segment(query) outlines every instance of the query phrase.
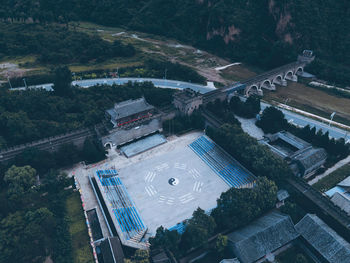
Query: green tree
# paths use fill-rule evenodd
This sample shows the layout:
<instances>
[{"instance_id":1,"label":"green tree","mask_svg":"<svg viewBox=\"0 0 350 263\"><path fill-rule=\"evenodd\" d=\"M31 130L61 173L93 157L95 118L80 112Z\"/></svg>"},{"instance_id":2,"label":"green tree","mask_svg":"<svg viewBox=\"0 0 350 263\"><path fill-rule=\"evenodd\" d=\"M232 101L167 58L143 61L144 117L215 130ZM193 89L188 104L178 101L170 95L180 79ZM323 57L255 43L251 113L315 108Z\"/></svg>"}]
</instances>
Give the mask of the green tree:
<instances>
[{"instance_id":1,"label":"green tree","mask_svg":"<svg viewBox=\"0 0 350 263\"><path fill-rule=\"evenodd\" d=\"M176 255L178 243L180 240L180 236L178 232L176 231L170 231L166 229L164 229L162 225L161 227L157 228L155 236L150 238L149 240L152 249L163 248L172 250Z\"/></svg>"},{"instance_id":2,"label":"green tree","mask_svg":"<svg viewBox=\"0 0 350 263\"><path fill-rule=\"evenodd\" d=\"M265 133L275 133L277 132L288 128L288 123L284 116L284 114L279 110L274 107L267 107L263 112L261 118L256 124L261 128L262 128Z\"/></svg>"},{"instance_id":3,"label":"green tree","mask_svg":"<svg viewBox=\"0 0 350 263\"><path fill-rule=\"evenodd\" d=\"M4 178L5 183L9 184L8 185L7 193L10 199L15 200L19 200L24 197L22 196L27 193L28 193L33 186L35 182L36 170L29 166L17 167L13 165L6 172Z\"/></svg>"},{"instance_id":4,"label":"green tree","mask_svg":"<svg viewBox=\"0 0 350 263\"><path fill-rule=\"evenodd\" d=\"M149 260L149 252L148 250L144 250L138 249L135 253L133 257L132 256L132 261L135 263L147 263L151 262Z\"/></svg>"},{"instance_id":5,"label":"green tree","mask_svg":"<svg viewBox=\"0 0 350 263\"><path fill-rule=\"evenodd\" d=\"M216 240L215 245L215 250L218 255L222 257L223 257L226 251L228 243L228 239L227 236L220 234L219 234Z\"/></svg>"},{"instance_id":6,"label":"green tree","mask_svg":"<svg viewBox=\"0 0 350 263\"><path fill-rule=\"evenodd\" d=\"M82 152L83 157L86 162L89 163L97 162L103 160L105 157L105 152L103 148L102 150L102 147L95 146L97 145L91 139L87 138L84 143L83 149Z\"/></svg>"},{"instance_id":7,"label":"green tree","mask_svg":"<svg viewBox=\"0 0 350 263\"><path fill-rule=\"evenodd\" d=\"M302 254L297 254L296 259L296 263L308 263L308 261L304 255Z\"/></svg>"},{"instance_id":8,"label":"green tree","mask_svg":"<svg viewBox=\"0 0 350 263\"><path fill-rule=\"evenodd\" d=\"M72 74L68 67L66 66L58 66L54 71L54 84L53 88L56 94L60 96L67 96L71 94L71 88Z\"/></svg>"},{"instance_id":9,"label":"green tree","mask_svg":"<svg viewBox=\"0 0 350 263\"><path fill-rule=\"evenodd\" d=\"M216 224L213 218L205 213L205 211L199 208L194 211L192 218L187 222L185 231L181 238L180 248L186 251L192 248L200 246L206 243L209 237L213 234L216 227Z\"/></svg>"}]
</instances>

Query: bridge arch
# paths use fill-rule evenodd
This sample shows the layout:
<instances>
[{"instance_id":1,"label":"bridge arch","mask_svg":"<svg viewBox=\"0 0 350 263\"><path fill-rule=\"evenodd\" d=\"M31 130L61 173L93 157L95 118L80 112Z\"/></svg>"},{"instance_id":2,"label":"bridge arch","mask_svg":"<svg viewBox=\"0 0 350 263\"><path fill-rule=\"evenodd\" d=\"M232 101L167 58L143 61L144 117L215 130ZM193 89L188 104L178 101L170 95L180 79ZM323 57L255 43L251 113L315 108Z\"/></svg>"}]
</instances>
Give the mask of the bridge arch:
<instances>
[{"instance_id":1,"label":"bridge arch","mask_svg":"<svg viewBox=\"0 0 350 263\"><path fill-rule=\"evenodd\" d=\"M294 74L297 75L299 75L303 73L304 72L304 68L302 67L298 67L295 72Z\"/></svg>"},{"instance_id":2,"label":"bridge arch","mask_svg":"<svg viewBox=\"0 0 350 263\"><path fill-rule=\"evenodd\" d=\"M265 86L265 84L269 85L270 87L272 83L271 82L269 79L265 79L267 80L264 80L260 86L261 87Z\"/></svg>"},{"instance_id":3,"label":"bridge arch","mask_svg":"<svg viewBox=\"0 0 350 263\"><path fill-rule=\"evenodd\" d=\"M292 71L288 71L285 75L284 79L288 78L291 79L293 78L294 74L294 72Z\"/></svg>"},{"instance_id":4,"label":"bridge arch","mask_svg":"<svg viewBox=\"0 0 350 263\"><path fill-rule=\"evenodd\" d=\"M258 86L254 84L255 85L252 85L248 88L246 92L246 96L248 96L254 94L259 94L259 88Z\"/></svg>"},{"instance_id":5,"label":"bridge arch","mask_svg":"<svg viewBox=\"0 0 350 263\"><path fill-rule=\"evenodd\" d=\"M282 83L283 79L284 79L282 75L278 75L274 78L273 83L278 83L276 84Z\"/></svg>"}]
</instances>

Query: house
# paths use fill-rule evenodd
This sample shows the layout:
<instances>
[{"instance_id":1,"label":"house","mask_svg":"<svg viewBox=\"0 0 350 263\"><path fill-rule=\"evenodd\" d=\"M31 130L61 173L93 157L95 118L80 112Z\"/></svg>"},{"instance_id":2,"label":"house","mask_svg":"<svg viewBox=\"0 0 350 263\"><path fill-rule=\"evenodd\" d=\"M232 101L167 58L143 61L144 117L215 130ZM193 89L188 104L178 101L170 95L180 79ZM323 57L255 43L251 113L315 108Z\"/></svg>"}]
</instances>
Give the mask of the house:
<instances>
[{"instance_id":1,"label":"house","mask_svg":"<svg viewBox=\"0 0 350 263\"><path fill-rule=\"evenodd\" d=\"M132 100L132 99L115 104L114 107L106 111L106 116L112 123L114 128L116 127L120 127L131 124L144 119L151 117L156 109L152 105L148 104L146 100L143 97L138 99Z\"/></svg>"},{"instance_id":2,"label":"house","mask_svg":"<svg viewBox=\"0 0 350 263\"><path fill-rule=\"evenodd\" d=\"M327 152L322 148L315 148L310 144L288 132L284 131L280 132L266 135L264 139L260 140L259 142L269 147L271 151L280 157L284 159L289 163L292 170L295 175L303 177L307 175L311 175L321 167L325 162L327 158Z\"/></svg>"},{"instance_id":3,"label":"house","mask_svg":"<svg viewBox=\"0 0 350 263\"><path fill-rule=\"evenodd\" d=\"M272 211L259 218L248 225L227 235L229 243L228 245L231 251L242 263L251 263L271 255L277 250L287 245L299 236L294 227L291 218L288 216L276 211Z\"/></svg>"},{"instance_id":4,"label":"house","mask_svg":"<svg viewBox=\"0 0 350 263\"><path fill-rule=\"evenodd\" d=\"M177 108L182 114L186 115L190 115L197 109L199 109L199 106L203 104L203 100L202 95L201 95L191 89L187 88L183 90L178 92L173 95L173 103L176 109Z\"/></svg>"},{"instance_id":5,"label":"house","mask_svg":"<svg viewBox=\"0 0 350 263\"><path fill-rule=\"evenodd\" d=\"M313 214L306 214L295 226L295 228L300 235L303 242L310 250L313 253L319 258L321 262L338 263L350 263L350 244L346 241L327 225L323 222L320 218Z\"/></svg>"}]
</instances>

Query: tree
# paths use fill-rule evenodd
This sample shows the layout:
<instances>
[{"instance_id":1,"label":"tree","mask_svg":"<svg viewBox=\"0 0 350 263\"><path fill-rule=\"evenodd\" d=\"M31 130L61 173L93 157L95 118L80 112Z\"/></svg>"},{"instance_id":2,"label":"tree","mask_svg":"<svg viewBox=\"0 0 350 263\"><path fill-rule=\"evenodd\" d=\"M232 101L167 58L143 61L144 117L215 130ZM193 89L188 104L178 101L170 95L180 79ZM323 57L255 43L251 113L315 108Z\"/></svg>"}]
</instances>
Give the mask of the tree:
<instances>
[{"instance_id":1,"label":"tree","mask_svg":"<svg viewBox=\"0 0 350 263\"><path fill-rule=\"evenodd\" d=\"M200 246L206 243L209 237L213 234L216 227L216 224L213 218L205 213L205 211L199 208L193 213L192 218L187 222L185 231L181 238L180 248L186 251L192 248Z\"/></svg>"},{"instance_id":2,"label":"tree","mask_svg":"<svg viewBox=\"0 0 350 263\"><path fill-rule=\"evenodd\" d=\"M266 211L274 207L276 200L277 188L274 182L264 178L258 178L255 188L249 189L250 188L240 189L232 188L221 194L220 198L217 201L217 206L211 214L220 229L233 229L244 225Z\"/></svg>"},{"instance_id":3,"label":"tree","mask_svg":"<svg viewBox=\"0 0 350 263\"><path fill-rule=\"evenodd\" d=\"M302 254L297 254L296 259L296 263L308 263L308 261L304 255Z\"/></svg>"},{"instance_id":4,"label":"tree","mask_svg":"<svg viewBox=\"0 0 350 263\"><path fill-rule=\"evenodd\" d=\"M71 94L71 86L72 76L71 72L67 66L58 66L54 71L54 84L53 88L56 94L60 96L67 96Z\"/></svg>"},{"instance_id":5,"label":"tree","mask_svg":"<svg viewBox=\"0 0 350 263\"><path fill-rule=\"evenodd\" d=\"M132 262L137 263L147 263L151 262L149 260L149 251L147 250L145 250L137 249L133 257L132 258Z\"/></svg>"},{"instance_id":6,"label":"tree","mask_svg":"<svg viewBox=\"0 0 350 263\"><path fill-rule=\"evenodd\" d=\"M220 234L219 234L216 240L215 245L215 250L218 255L222 257L223 257L225 253L227 248L228 240L227 236Z\"/></svg>"},{"instance_id":7,"label":"tree","mask_svg":"<svg viewBox=\"0 0 350 263\"><path fill-rule=\"evenodd\" d=\"M162 225L161 227L157 228L155 237L150 238L149 241L151 245L152 249L161 248L169 249L174 252L176 252L178 244L180 240L180 236L178 232L176 231L170 231L166 229L164 229Z\"/></svg>"},{"instance_id":8,"label":"tree","mask_svg":"<svg viewBox=\"0 0 350 263\"><path fill-rule=\"evenodd\" d=\"M84 142L84 144L82 154L84 159L87 163L91 163L100 161L104 159L105 157L105 153L103 148L102 150L102 147L95 146L97 145L91 139L87 138Z\"/></svg>"},{"instance_id":9,"label":"tree","mask_svg":"<svg viewBox=\"0 0 350 263\"><path fill-rule=\"evenodd\" d=\"M10 199L14 200L18 200L24 197L23 196L23 195L30 191L35 182L36 170L29 166L18 167L13 165L6 172L4 178L4 180L8 185L7 193Z\"/></svg>"},{"instance_id":10,"label":"tree","mask_svg":"<svg viewBox=\"0 0 350 263\"><path fill-rule=\"evenodd\" d=\"M282 130L286 129L288 127L288 123L284 116L283 112L279 110L274 107L267 107L263 112L261 118L256 124L261 128L262 128L265 133L275 133Z\"/></svg>"}]
</instances>

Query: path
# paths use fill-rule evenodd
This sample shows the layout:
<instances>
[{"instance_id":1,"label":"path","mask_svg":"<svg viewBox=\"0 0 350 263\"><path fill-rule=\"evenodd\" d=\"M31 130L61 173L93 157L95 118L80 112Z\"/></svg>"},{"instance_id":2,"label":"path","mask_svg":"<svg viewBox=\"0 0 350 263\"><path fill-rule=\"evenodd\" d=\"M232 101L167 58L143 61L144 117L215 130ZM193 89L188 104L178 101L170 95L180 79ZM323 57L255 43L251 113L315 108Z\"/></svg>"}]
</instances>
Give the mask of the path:
<instances>
[{"instance_id":1,"label":"path","mask_svg":"<svg viewBox=\"0 0 350 263\"><path fill-rule=\"evenodd\" d=\"M309 185L312 185L316 183L323 178L327 176L336 170L345 165L349 163L350 163L350 154L348 157L342 160L337 163L332 167L328 169L322 174L317 176L313 179L308 182Z\"/></svg>"}]
</instances>

